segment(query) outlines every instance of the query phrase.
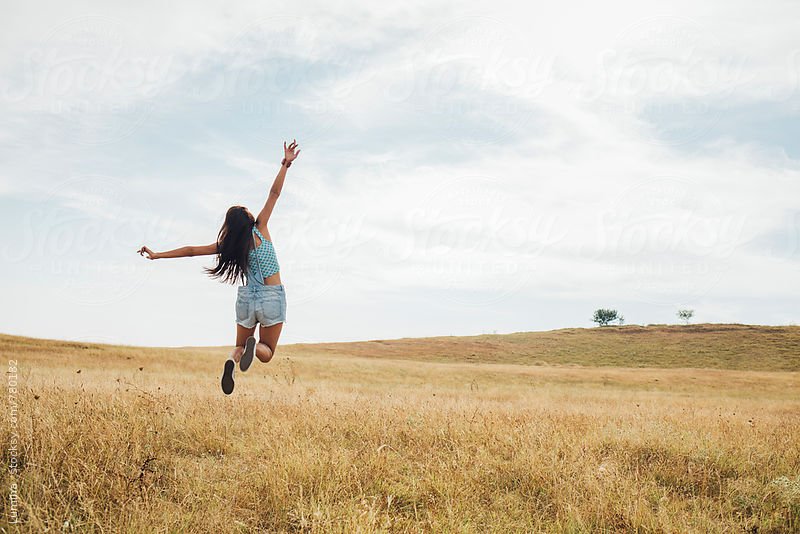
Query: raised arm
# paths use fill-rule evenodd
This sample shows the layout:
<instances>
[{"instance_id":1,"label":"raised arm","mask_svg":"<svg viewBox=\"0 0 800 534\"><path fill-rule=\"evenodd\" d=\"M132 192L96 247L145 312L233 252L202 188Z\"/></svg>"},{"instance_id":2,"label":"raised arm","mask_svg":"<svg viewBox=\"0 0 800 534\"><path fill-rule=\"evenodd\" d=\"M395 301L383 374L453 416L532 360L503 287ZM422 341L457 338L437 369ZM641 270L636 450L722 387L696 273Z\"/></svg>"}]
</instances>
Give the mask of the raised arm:
<instances>
[{"instance_id":1,"label":"raised arm","mask_svg":"<svg viewBox=\"0 0 800 534\"><path fill-rule=\"evenodd\" d=\"M216 242L205 246L186 246L164 252L153 252L148 247L144 246L137 251L141 256L147 254L147 258L151 260L157 259L185 257L218 254L218 245Z\"/></svg>"},{"instance_id":2,"label":"raised arm","mask_svg":"<svg viewBox=\"0 0 800 534\"><path fill-rule=\"evenodd\" d=\"M256 218L256 225L263 231L271 215L278 198L281 192L286 174L288 168L299 153L301 149L294 150L298 146L295 139L288 147L284 140L284 148L285 156L281 163L281 167L273 183L264 206L263 207Z\"/></svg>"}]
</instances>

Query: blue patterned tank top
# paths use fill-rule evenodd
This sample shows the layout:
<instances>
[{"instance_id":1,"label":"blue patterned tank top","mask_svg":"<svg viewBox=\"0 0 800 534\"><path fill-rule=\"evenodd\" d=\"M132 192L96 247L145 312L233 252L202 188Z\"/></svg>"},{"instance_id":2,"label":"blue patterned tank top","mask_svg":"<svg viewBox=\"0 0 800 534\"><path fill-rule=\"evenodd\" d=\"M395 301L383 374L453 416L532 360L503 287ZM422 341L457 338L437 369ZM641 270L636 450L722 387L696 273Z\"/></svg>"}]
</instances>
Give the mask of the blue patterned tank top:
<instances>
[{"instance_id":1,"label":"blue patterned tank top","mask_svg":"<svg viewBox=\"0 0 800 534\"><path fill-rule=\"evenodd\" d=\"M255 224L252 232L260 238L261 244L249 251L249 258L247 285L250 285L252 281L256 284L264 285L263 279L279 271L280 269L272 242L265 239ZM255 237L252 238L255 246Z\"/></svg>"}]
</instances>

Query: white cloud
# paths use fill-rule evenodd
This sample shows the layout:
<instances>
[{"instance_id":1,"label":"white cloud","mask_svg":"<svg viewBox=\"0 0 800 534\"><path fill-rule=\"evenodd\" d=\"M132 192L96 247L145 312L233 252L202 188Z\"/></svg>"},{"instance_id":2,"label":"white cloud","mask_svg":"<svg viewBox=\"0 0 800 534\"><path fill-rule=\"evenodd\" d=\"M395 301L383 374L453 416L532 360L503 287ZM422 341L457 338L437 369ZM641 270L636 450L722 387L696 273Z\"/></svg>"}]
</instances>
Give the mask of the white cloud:
<instances>
[{"instance_id":1,"label":"white cloud","mask_svg":"<svg viewBox=\"0 0 800 534\"><path fill-rule=\"evenodd\" d=\"M791 281L797 257L767 257L745 243L780 226L800 193L800 165L774 149L724 138L701 144L692 137L728 107L765 100L788 108L798 90L800 55L793 24L798 7L790 3L687 3L673 3L668 16L657 3L567 4L545 11L518 1L485 6L475 1L456 12L443 3L384 4L352 2L336 11L325 5L280 10L254 1L231 8L220 2L124 5L20 4L0 24L5 43L0 54L0 119L0 194L40 199L43 194L82 211L92 220L163 220L150 231L167 249L184 237L193 245L213 239L227 207L238 202L258 211L279 165L280 146L264 148L251 139L256 127L221 109L220 93L247 104L249 72L263 68L280 74L285 65L271 61L286 52L305 75L288 79L288 91L271 91L265 101L279 110L262 124L271 134L304 127L301 158L291 169L270 227L295 303L318 310L346 283L366 301L373 290L444 291L467 304L484 302L472 289L493 288L503 295L539 295L566 299L623 294L659 306L677 294L706 301L716 317L734 317L743 306L714 307L714 297L800 296ZM660 105L685 128L677 131L680 150L663 141L664 127L645 120L647 107ZM69 177L107 177L105 190L69 189Z\"/></svg>"}]
</instances>

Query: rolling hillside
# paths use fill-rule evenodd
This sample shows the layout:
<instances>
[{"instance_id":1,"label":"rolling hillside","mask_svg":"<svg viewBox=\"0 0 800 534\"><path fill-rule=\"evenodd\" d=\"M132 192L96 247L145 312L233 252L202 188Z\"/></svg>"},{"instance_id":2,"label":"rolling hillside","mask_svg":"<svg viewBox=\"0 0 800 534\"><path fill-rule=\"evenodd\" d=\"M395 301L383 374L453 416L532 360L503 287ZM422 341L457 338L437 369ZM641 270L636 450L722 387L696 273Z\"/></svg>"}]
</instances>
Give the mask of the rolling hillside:
<instances>
[{"instance_id":1,"label":"rolling hillside","mask_svg":"<svg viewBox=\"0 0 800 534\"><path fill-rule=\"evenodd\" d=\"M276 357L312 356L415 360L443 363L492 363L545 366L697 368L767 371L800 371L800 326L768 326L733 324L698 324L688 325L613 326L598 328L569 328L550 331L468 336L446 336L351 342L279 345ZM58 352L62 354L105 355L111 360L135 355L137 360L154 356L165 361L183 358L187 352L219 358L230 350L227 346L168 348L121 346L30 338L0 334L0 351L9 356Z\"/></svg>"},{"instance_id":2,"label":"rolling hillside","mask_svg":"<svg viewBox=\"0 0 800 534\"><path fill-rule=\"evenodd\" d=\"M448 336L338 343L300 344L283 347L283 352L302 352L382 358L491 363L507 363L537 365L565 365L631 367L688 367L749 370L800 370L800 326L768 326L733 324L698 324L694 325L638 325L559 329L551 331L469 336Z\"/></svg>"},{"instance_id":3,"label":"rolling hillside","mask_svg":"<svg viewBox=\"0 0 800 534\"><path fill-rule=\"evenodd\" d=\"M282 345L270 363L255 362L247 373L237 373L235 391L228 397L219 390L220 371L231 347L141 348L0 335L0 352L8 361L7 388L0 401L5 414L15 414L0 429L5 464L0 483L16 490L17 500L0 514L0 532L789 532L797 532L800 521L800 415L799 328L734 325L657 326L575 329L495 335Z\"/></svg>"}]
</instances>

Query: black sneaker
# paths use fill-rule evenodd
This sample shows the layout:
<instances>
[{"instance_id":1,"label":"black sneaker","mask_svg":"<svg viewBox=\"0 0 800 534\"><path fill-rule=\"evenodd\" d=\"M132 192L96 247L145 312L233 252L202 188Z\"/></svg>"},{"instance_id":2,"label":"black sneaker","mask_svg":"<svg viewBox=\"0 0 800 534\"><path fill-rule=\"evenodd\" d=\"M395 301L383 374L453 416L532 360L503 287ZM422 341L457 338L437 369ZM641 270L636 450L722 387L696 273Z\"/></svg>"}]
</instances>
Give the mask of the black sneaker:
<instances>
[{"instance_id":1,"label":"black sneaker","mask_svg":"<svg viewBox=\"0 0 800 534\"><path fill-rule=\"evenodd\" d=\"M225 361L223 375L221 381L221 385L223 392L227 395L231 394L234 388L234 380L233 378L235 366L235 362L232 358Z\"/></svg>"},{"instance_id":2,"label":"black sneaker","mask_svg":"<svg viewBox=\"0 0 800 534\"><path fill-rule=\"evenodd\" d=\"M250 366L253 360L255 352L256 340L254 336L249 336L246 341L245 348L239 363L239 367L242 372L246 371Z\"/></svg>"}]
</instances>

